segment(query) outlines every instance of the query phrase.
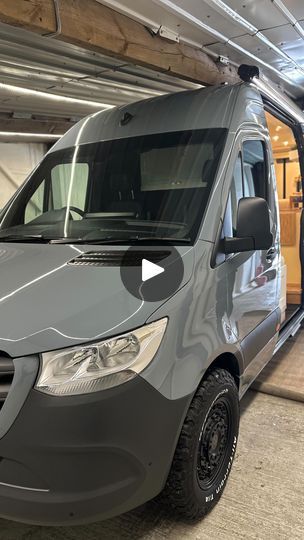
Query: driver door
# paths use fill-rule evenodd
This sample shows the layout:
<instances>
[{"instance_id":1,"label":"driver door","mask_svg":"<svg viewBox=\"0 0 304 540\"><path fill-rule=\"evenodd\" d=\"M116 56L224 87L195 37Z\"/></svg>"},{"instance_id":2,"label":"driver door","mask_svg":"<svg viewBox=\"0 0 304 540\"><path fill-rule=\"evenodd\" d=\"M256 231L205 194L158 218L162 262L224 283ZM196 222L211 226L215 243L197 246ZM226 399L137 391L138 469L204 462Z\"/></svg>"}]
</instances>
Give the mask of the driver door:
<instances>
[{"instance_id":1,"label":"driver door","mask_svg":"<svg viewBox=\"0 0 304 540\"><path fill-rule=\"evenodd\" d=\"M237 253L228 256L226 260L228 301L230 308L230 321L231 327L240 343L244 354L245 369L275 335L278 319L277 281L279 256L276 240L277 236L277 217L270 169L268 165L266 146L263 140L255 139L243 140L240 153L236 161L224 223L224 236L235 236L238 202L243 197L261 197L266 199L270 208L274 242L273 246L268 250L257 250L253 252Z\"/></svg>"}]
</instances>

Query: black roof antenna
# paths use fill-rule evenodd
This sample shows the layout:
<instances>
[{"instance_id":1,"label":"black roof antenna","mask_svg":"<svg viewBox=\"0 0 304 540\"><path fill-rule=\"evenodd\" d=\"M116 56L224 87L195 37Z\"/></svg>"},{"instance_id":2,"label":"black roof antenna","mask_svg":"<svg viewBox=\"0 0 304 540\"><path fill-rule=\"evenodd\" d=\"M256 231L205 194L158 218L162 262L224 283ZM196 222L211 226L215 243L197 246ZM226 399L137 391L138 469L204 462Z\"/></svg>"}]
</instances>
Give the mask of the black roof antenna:
<instances>
[{"instance_id":1,"label":"black roof antenna","mask_svg":"<svg viewBox=\"0 0 304 540\"><path fill-rule=\"evenodd\" d=\"M120 126L124 126L128 124L134 117L135 116L128 112L125 112L124 116L121 118L120 122Z\"/></svg>"},{"instance_id":2,"label":"black roof antenna","mask_svg":"<svg viewBox=\"0 0 304 540\"><path fill-rule=\"evenodd\" d=\"M241 80L245 82L251 82L254 77L260 78L259 77L259 73L260 75L259 68L256 66L255 66L243 64L239 66L238 70L238 74Z\"/></svg>"}]
</instances>

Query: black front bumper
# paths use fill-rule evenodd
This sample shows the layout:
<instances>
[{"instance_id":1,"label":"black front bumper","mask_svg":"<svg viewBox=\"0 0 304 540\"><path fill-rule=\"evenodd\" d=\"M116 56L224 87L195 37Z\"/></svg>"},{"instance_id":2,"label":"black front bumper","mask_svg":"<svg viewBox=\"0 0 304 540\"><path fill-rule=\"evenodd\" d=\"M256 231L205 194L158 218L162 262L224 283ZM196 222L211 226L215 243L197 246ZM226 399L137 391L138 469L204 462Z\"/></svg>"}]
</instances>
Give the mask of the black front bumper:
<instances>
[{"instance_id":1,"label":"black front bumper","mask_svg":"<svg viewBox=\"0 0 304 540\"><path fill-rule=\"evenodd\" d=\"M6 518L36 524L76 524L101 520L127 511L156 496L162 489L166 480L183 420L192 396L178 400L169 400L138 376L133 380L113 389L83 396L53 397L31 390L12 426L0 441L0 516Z\"/></svg>"}]
</instances>

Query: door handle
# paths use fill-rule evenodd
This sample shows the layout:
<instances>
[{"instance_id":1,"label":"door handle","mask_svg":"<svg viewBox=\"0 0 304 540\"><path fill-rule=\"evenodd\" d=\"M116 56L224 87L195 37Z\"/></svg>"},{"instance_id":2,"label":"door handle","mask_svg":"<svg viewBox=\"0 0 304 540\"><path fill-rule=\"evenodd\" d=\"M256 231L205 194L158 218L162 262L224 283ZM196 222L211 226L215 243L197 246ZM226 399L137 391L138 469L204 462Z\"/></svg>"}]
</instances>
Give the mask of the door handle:
<instances>
[{"instance_id":1,"label":"door handle","mask_svg":"<svg viewBox=\"0 0 304 540\"><path fill-rule=\"evenodd\" d=\"M275 257L277 252L275 247L272 247L267 251L266 256L266 260L267 262L271 262Z\"/></svg>"}]
</instances>

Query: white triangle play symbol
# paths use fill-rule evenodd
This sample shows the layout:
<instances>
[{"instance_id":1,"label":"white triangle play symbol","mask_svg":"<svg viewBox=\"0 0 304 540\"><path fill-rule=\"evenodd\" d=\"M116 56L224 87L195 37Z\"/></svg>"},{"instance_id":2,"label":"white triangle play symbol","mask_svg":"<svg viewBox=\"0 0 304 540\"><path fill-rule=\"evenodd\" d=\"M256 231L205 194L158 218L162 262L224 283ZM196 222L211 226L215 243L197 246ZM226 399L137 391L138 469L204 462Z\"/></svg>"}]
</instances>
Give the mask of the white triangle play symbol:
<instances>
[{"instance_id":1,"label":"white triangle play symbol","mask_svg":"<svg viewBox=\"0 0 304 540\"><path fill-rule=\"evenodd\" d=\"M164 268L160 267L162 266L157 265L146 259L142 259L142 280L143 282L148 280L164 272Z\"/></svg>"}]
</instances>

